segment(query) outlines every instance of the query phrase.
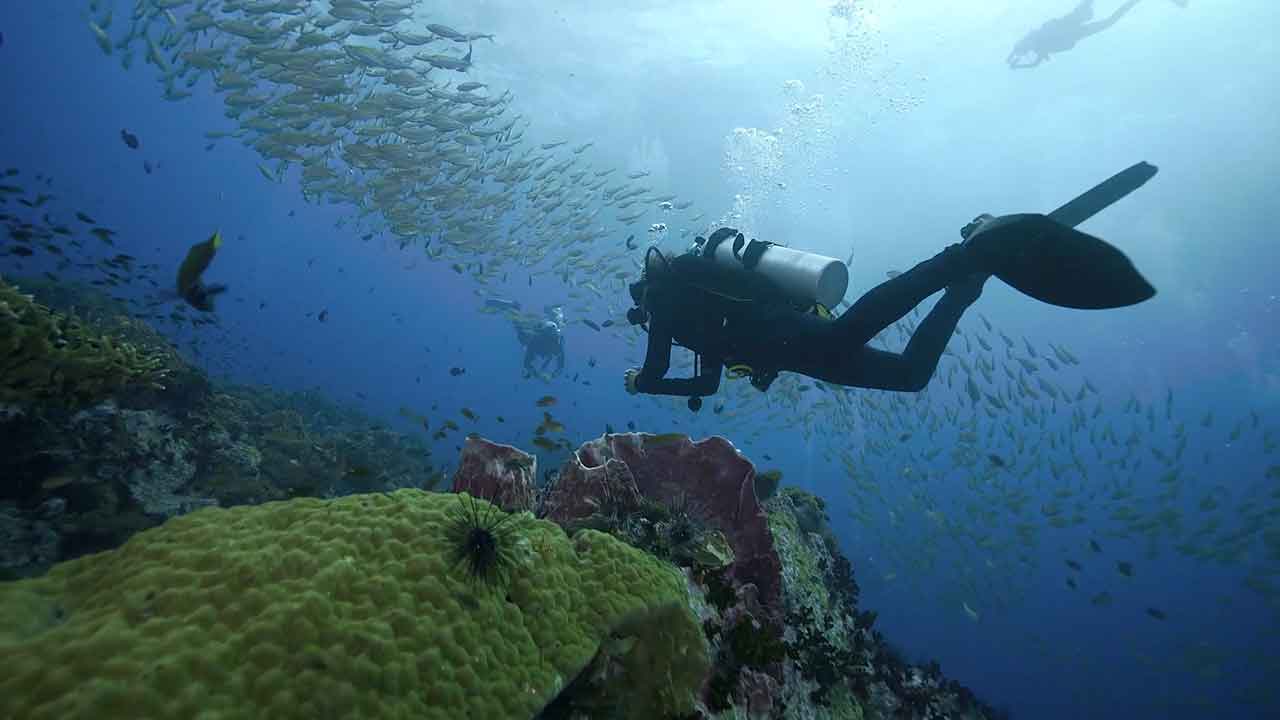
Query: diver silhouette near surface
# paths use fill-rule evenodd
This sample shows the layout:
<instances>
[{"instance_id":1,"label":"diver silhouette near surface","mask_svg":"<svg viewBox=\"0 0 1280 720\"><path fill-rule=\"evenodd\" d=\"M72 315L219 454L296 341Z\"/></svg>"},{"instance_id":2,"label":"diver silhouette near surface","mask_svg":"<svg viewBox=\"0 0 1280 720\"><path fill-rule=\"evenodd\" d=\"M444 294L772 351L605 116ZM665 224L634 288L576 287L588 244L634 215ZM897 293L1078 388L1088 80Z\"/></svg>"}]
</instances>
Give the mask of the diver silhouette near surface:
<instances>
[{"instance_id":1,"label":"diver silhouette near surface","mask_svg":"<svg viewBox=\"0 0 1280 720\"><path fill-rule=\"evenodd\" d=\"M1049 59L1053 54L1071 50L1081 40L1109 28L1141 1L1127 0L1103 20L1094 21L1093 0L1082 0L1071 12L1063 16L1049 20L1030 32L1017 42L1006 59L1006 64L1015 70L1034 67ZM1187 7L1187 0L1171 0L1180 7Z\"/></svg>"},{"instance_id":2,"label":"diver silhouette near surface","mask_svg":"<svg viewBox=\"0 0 1280 720\"><path fill-rule=\"evenodd\" d=\"M565 323L563 309L558 305L549 305L544 308L544 316L541 320L525 317L516 318L514 322L518 341L525 349L522 366L525 379L537 375L541 376L546 374L549 367L553 361L556 365L551 371L549 377L554 377L563 371L565 363L565 343L562 329ZM541 371L535 369L535 359L541 359L542 363Z\"/></svg>"},{"instance_id":3,"label":"diver silhouette near surface","mask_svg":"<svg viewBox=\"0 0 1280 720\"><path fill-rule=\"evenodd\" d=\"M698 411L701 397L717 392L725 368L734 376L749 376L754 387L765 391L780 372L792 372L837 385L895 391L917 392L927 386L964 311L979 298L985 281L993 275L1029 296L1057 306L1085 309L1119 308L1148 300L1156 291L1116 247L1072 228L1136 189L1156 174L1156 167L1140 162L1100 184L1050 214L980 215L961 230L963 240L867 292L839 317L811 310L818 304L839 302L847 286L847 269L839 261L745 238L733 228L721 228L684 254L669 260L653 247L646 253L644 275L629 287L635 307L628 311L628 321L649 331L643 368L629 368L623 376L626 392L690 397L689 408ZM867 343L934 293L946 291L921 322L900 354L869 347ZM695 377L666 378L673 343L695 352ZM814 270L824 274L835 265L844 278L830 293ZM806 294L792 291L807 284L820 289Z\"/></svg>"}]
</instances>

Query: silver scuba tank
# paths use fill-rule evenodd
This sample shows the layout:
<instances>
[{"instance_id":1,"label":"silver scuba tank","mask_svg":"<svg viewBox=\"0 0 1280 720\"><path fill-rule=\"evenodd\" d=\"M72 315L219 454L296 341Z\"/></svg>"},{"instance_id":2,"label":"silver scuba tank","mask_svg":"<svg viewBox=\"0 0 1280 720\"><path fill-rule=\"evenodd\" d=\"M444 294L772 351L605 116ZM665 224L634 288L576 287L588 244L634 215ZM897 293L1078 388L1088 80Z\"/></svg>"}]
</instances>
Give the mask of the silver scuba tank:
<instances>
[{"instance_id":1,"label":"silver scuba tank","mask_svg":"<svg viewBox=\"0 0 1280 720\"><path fill-rule=\"evenodd\" d=\"M807 306L818 304L831 309L843 299L848 287L848 267L839 259L758 240L746 241L742 234L729 228L721 228L702 244L702 256L711 258L721 267L740 272L757 272L771 280L782 292L799 304Z\"/></svg>"}]
</instances>

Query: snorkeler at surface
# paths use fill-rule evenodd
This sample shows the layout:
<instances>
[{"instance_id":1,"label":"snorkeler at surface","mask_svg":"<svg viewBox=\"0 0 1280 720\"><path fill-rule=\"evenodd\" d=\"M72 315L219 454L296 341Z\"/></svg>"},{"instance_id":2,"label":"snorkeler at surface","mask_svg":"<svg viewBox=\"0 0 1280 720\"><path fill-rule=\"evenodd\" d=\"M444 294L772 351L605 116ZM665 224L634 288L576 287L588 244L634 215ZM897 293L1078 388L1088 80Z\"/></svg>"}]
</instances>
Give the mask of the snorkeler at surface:
<instances>
[{"instance_id":1,"label":"snorkeler at surface","mask_svg":"<svg viewBox=\"0 0 1280 720\"><path fill-rule=\"evenodd\" d=\"M534 317L517 317L514 321L518 340L525 349L523 361L524 378L545 373L549 365L554 361L555 366L551 373L552 377L563 371L565 360L565 352L563 332L564 316L562 308L556 304L544 308L544 319L539 320ZM542 362L541 372L534 368L534 361L541 358Z\"/></svg>"},{"instance_id":2,"label":"snorkeler at surface","mask_svg":"<svg viewBox=\"0 0 1280 720\"><path fill-rule=\"evenodd\" d=\"M1032 68L1050 58L1052 54L1071 50L1080 40L1109 28L1136 5L1140 0L1128 0L1104 20L1094 21L1093 0L1083 0L1068 14L1048 21L1031 31L1018 42L1006 58L1006 63L1013 69ZM1181 7L1186 7L1186 0L1172 0Z\"/></svg>"},{"instance_id":3,"label":"snorkeler at surface","mask_svg":"<svg viewBox=\"0 0 1280 720\"><path fill-rule=\"evenodd\" d=\"M980 215L961 230L963 241L870 290L838 318L810 310L817 304L838 302L847 288L847 270L836 260L753 240L747 243L740 232L722 227L687 253L668 260L653 248L646 254L644 276L629 287L636 306L627 312L630 323L647 327L648 341L644 367L627 369L623 379L627 393L689 396L691 410L700 408L700 397L715 393L724 368L733 376L750 376L752 385L765 391L780 372L793 372L838 385L915 393L927 385L964 311L979 298L985 281L993 275L1024 293L1048 303L1070 308L1097 309L1124 307L1150 299L1156 292L1117 248L1072 228L1142 185L1156 173L1156 167L1139 162L1049 214ZM901 354L872 348L866 344L932 294L946 291L917 328ZM695 352L695 378L666 379L673 341ZM834 265L842 272L833 292L820 287L828 282L816 276ZM806 294L793 289L806 286L820 289Z\"/></svg>"}]
</instances>

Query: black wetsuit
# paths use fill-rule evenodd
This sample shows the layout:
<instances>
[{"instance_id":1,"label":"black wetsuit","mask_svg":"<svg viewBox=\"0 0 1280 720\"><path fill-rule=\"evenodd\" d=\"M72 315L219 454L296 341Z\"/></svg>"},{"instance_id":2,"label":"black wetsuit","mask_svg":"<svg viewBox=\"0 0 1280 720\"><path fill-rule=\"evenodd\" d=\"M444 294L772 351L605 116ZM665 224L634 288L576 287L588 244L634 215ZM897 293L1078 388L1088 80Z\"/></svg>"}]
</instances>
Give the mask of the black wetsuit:
<instances>
[{"instance_id":1,"label":"black wetsuit","mask_svg":"<svg viewBox=\"0 0 1280 720\"><path fill-rule=\"evenodd\" d=\"M898 391L919 391L927 385L964 310L977 299L986 276L976 275L974 260L963 246L957 244L869 291L841 316L831 320L794 307L766 278L755 273L727 273L712 261L692 253L673 258L668 268L648 281L644 304L649 315L647 355L634 387L641 393L703 397L717 392L723 367L741 364L751 368L754 385L764 390L778 372L793 372L838 385ZM917 327L902 354L867 347L867 343L929 296L943 289L949 289ZM665 379L673 341L695 352L700 360L696 377L685 379Z\"/></svg>"},{"instance_id":2,"label":"black wetsuit","mask_svg":"<svg viewBox=\"0 0 1280 720\"><path fill-rule=\"evenodd\" d=\"M1007 64L1012 68L1018 69L1034 67L1050 58L1052 54L1072 50L1080 40L1109 28L1134 7L1141 0L1127 0L1108 17L1100 21L1092 22L1093 12L1093 0L1083 0L1067 15L1049 20L1030 32L1017 43L1006 59Z\"/></svg>"}]
</instances>

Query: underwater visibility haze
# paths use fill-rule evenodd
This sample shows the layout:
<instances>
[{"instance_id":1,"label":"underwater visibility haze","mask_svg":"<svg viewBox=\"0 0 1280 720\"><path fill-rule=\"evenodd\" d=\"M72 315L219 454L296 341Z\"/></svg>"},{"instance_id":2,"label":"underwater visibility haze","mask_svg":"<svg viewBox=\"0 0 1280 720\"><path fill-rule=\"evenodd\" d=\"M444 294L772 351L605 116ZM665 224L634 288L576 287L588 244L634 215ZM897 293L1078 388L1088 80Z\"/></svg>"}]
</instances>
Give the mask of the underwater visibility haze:
<instances>
[{"instance_id":1,"label":"underwater visibility haze","mask_svg":"<svg viewBox=\"0 0 1280 720\"><path fill-rule=\"evenodd\" d=\"M1277 3L1185 0L637 0L622 2L479 0L69 0L0 6L0 174L0 658L0 717L810 718L1280 718L1280 249Z\"/></svg>"}]
</instances>

